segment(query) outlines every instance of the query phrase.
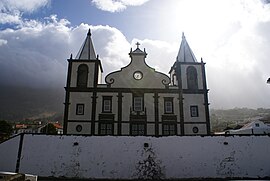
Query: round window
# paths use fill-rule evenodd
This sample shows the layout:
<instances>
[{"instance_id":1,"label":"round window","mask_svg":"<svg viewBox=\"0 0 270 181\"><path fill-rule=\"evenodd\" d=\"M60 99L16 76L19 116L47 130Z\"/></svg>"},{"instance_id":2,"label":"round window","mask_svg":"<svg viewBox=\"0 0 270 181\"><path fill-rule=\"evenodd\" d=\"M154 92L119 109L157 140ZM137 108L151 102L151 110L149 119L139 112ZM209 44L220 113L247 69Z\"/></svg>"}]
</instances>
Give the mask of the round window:
<instances>
[{"instance_id":1,"label":"round window","mask_svg":"<svg viewBox=\"0 0 270 181\"><path fill-rule=\"evenodd\" d=\"M81 125L77 125L76 127L76 131L79 132L83 131L82 130L82 126Z\"/></svg>"},{"instance_id":2,"label":"round window","mask_svg":"<svg viewBox=\"0 0 270 181\"><path fill-rule=\"evenodd\" d=\"M193 127L193 133L198 133L199 131L198 127Z\"/></svg>"}]
</instances>

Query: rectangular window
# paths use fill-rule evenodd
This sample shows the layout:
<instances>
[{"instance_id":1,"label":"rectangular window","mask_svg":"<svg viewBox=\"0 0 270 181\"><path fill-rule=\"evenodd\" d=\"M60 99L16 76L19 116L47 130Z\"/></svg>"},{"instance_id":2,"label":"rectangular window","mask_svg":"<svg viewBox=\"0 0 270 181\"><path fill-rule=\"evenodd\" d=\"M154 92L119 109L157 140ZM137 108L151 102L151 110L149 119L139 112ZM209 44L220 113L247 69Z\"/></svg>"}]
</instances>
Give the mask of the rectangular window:
<instances>
[{"instance_id":1,"label":"rectangular window","mask_svg":"<svg viewBox=\"0 0 270 181\"><path fill-rule=\"evenodd\" d=\"M133 110L136 111L143 111L143 97L141 96L134 96L133 99Z\"/></svg>"},{"instance_id":2,"label":"rectangular window","mask_svg":"<svg viewBox=\"0 0 270 181\"><path fill-rule=\"evenodd\" d=\"M145 131L146 133L145 128L145 124L138 123L134 123L132 124L131 125L131 135L134 136L141 136L145 135Z\"/></svg>"},{"instance_id":3,"label":"rectangular window","mask_svg":"<svg viewBox=\"0 0 270 181\"><path fill-rule=\"evenodd\" d=\"M100 123L99 129L100 135L113 135L113 123Z\"/></svg>"},{"instance_id":4,"label":"rectangular window","mask_svg":"<svg viewBox=\"0 0 270 181\"><path fill-rule=\"evenodd\" d=\"M190 113L191 117L199 117L198 108L198 106L190 106Z\"/></svg>"},{"instance_id":5,"label":"rectangular window","mask_svg":"<svg viewBox=\"0 0 270 181\"><path fill-rule=\"evenodd\" d=\"M103 96L103 101L102 112L111 113L112 111L112 97L110 96Z\"/></svg>"},{"instance_id":6,"label":"rectangular window","mask_svg":"<svg viewBox=\"0 0 270 181\"><path fill-rule=\"evenodd\" d=\"M169 97L165 97L167 98L164 98L164 113L167 114L173 114L173 98Z\"/></svg>"},{"instance_id":7,"label":"rectangular window","mask_svg":"<svg viewBox=\"0 0 270 181\"><path fill-rule=\"evenodd\" d=\"M163 124L163 135L166 136L172 135L176 135L176 125L174 124Z\"/></svg>"},{"instance_id":8,"label":"rectangular window","mask_svg":"<svg viewBox=\"0 0 270 181\"><path fill-rule=\"evenodd\" d=\"M84 104L77 104L76 107L76 115L84 115Z\"/></svg>"}]
</instances>

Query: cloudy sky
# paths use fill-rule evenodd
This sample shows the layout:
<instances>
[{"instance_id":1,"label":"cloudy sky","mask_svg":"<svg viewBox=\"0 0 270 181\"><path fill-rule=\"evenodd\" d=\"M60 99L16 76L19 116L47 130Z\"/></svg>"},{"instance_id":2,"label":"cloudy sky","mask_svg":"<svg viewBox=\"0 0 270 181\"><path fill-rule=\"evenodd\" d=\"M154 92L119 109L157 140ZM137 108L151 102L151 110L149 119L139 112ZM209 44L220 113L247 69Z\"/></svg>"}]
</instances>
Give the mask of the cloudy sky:
<instances>
[{"instance_id":1,"label":"cloudy sky","mask_svg":"<svg viewBox=\"0 0 270 181\"><path fill-rule=\"evenodd\" d=\"M202 57L206 65L207 79L211 108L226 108L243 107L256 108L263 107L270 108L270 85L265 82L270 75L270 5L268 0L159 0L19 0L0 0L0 87L17 86L45 88L58 88L63 90L66 82L67 60L71 54L76 55L84 39L89 28L91 28L95 49L103 64L104 72L103 78L110 72L119 69L129 63L128 53L131 47L135 49L135 42L139 41L142 48L146 48L148 55L146 60L149 65L166 74L174 62L180 45L182 32L184 32L188 42L198 60Z\"/></svg>"}]
</instances>

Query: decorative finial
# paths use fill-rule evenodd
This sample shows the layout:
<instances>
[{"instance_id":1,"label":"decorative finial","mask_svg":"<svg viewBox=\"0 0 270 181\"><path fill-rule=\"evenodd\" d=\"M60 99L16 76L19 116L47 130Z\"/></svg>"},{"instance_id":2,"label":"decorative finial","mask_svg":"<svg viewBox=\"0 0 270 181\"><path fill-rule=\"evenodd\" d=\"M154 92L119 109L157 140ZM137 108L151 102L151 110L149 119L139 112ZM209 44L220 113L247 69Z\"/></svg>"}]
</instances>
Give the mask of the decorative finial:
<instances>
[{"instance_id":1,"label":"decorative finial","mask_svg":"<svg viewBox=\"0 0 270 181\"><path fill-rule=\"evenodd\" d=\"M99 54L97 54L97 61L99 58Z\"/></svg>"},{"instance_id":2,"label":"decorative finial","mask_svg":"<svg viewBox=\"0 0 270 181\"><path fill-rule=\"evenodd\" d=\"M139 47L140 43L138 42L135 44L137 45L137 49L139 49Z\"/></svg>"},{"instance_id":3,"label":"decorative finial","mask_svg":"<svg viewBox=\"0 0 270 181\"><path fill-rule=\"evenodd\" d=\"M71 56L73 56L71 52L70 59L74 58Z\"/></svg>"},{"instance_id":4,"label":"decorative finial","mask_svg":"<svg viewBox=\"0 0 270 181\"><path fill-rule=\"evenodd\" d=\"M184 32L182 32L182 39L186 38L185 37Z\"/></svg>"},{"instance_id":5,"label":"decorative finial","mask_svg":"<svg viewBox=\"0 0 270 181\"><path fill-rule=\"evenodd\" d=\"M203 58L201 56L201 62L203 62Z\"/></svg>"},{"instance_id":6,"label":"decorative finial","mask_svg":"<svg viewBox=\"0 0 270 181\"><path fill-rule=\"evenodd\" d=\"M91 36L91 32L90 27L87 34L89 36Z\"/></svg>"},{"instance_id":7,"label":"decorative finial","mask_svg":"<svg viewBox=\"0 0 270 181\"><path fill-rule=\"evenodd\" d=\"M130 54L132 52L132 48L130 48Z\"/></svg>"},{"instance_id":8,"label":"decorative finial","mask_svg":"<svg viewBox=\"0 0 270 181\"><path fill-rule=\"evenodd\" d=\"M146 54L146 49L144 47L144 51Z\"/></svg>"}]
</instances>

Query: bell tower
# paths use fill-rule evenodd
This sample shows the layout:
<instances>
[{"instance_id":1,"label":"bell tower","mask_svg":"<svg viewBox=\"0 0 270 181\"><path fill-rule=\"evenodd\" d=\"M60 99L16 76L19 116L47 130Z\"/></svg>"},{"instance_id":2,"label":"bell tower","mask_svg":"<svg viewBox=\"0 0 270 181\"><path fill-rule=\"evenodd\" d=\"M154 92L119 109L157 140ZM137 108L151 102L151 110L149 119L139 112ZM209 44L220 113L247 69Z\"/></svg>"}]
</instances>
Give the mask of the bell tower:
<instances>
[{"instance_id":1,"label":"bell tower","mask_svg":"<svg viewBox=\"0 0 270 181\"><path fill-rule=\"evenodd\" d=\"M91 37L91 33L89 28L86 38L81 47L75 59L71 56L68 60L68 72L66 85L65 90L66 90L64 119L64 134L69 134L75 130L81 134L86 134L91 135L94 131L94 125L96 105L96 94L97 85L101 82L102 72L103 72L101 63L98 56L96 55L93 43ZM84 111L86 110L92 110L90 111Z\"/></svg>"},{"instance_id":2,"label":"bell tower","mask_svg":"<svg viewBox=\"0 0 270 181\"><path fill-rule=\"evenodd\" d=\"M206 81L205 68L205 64L201 58L201 62L198 62L188 43L183 32L180 48L176 60L169 73L170 74L171 84L178 87L179 93L179 106L181 129L181 135L198 134L210 134L210 121L209 114L208 91Z\"/></svg>"}]
</instances>

